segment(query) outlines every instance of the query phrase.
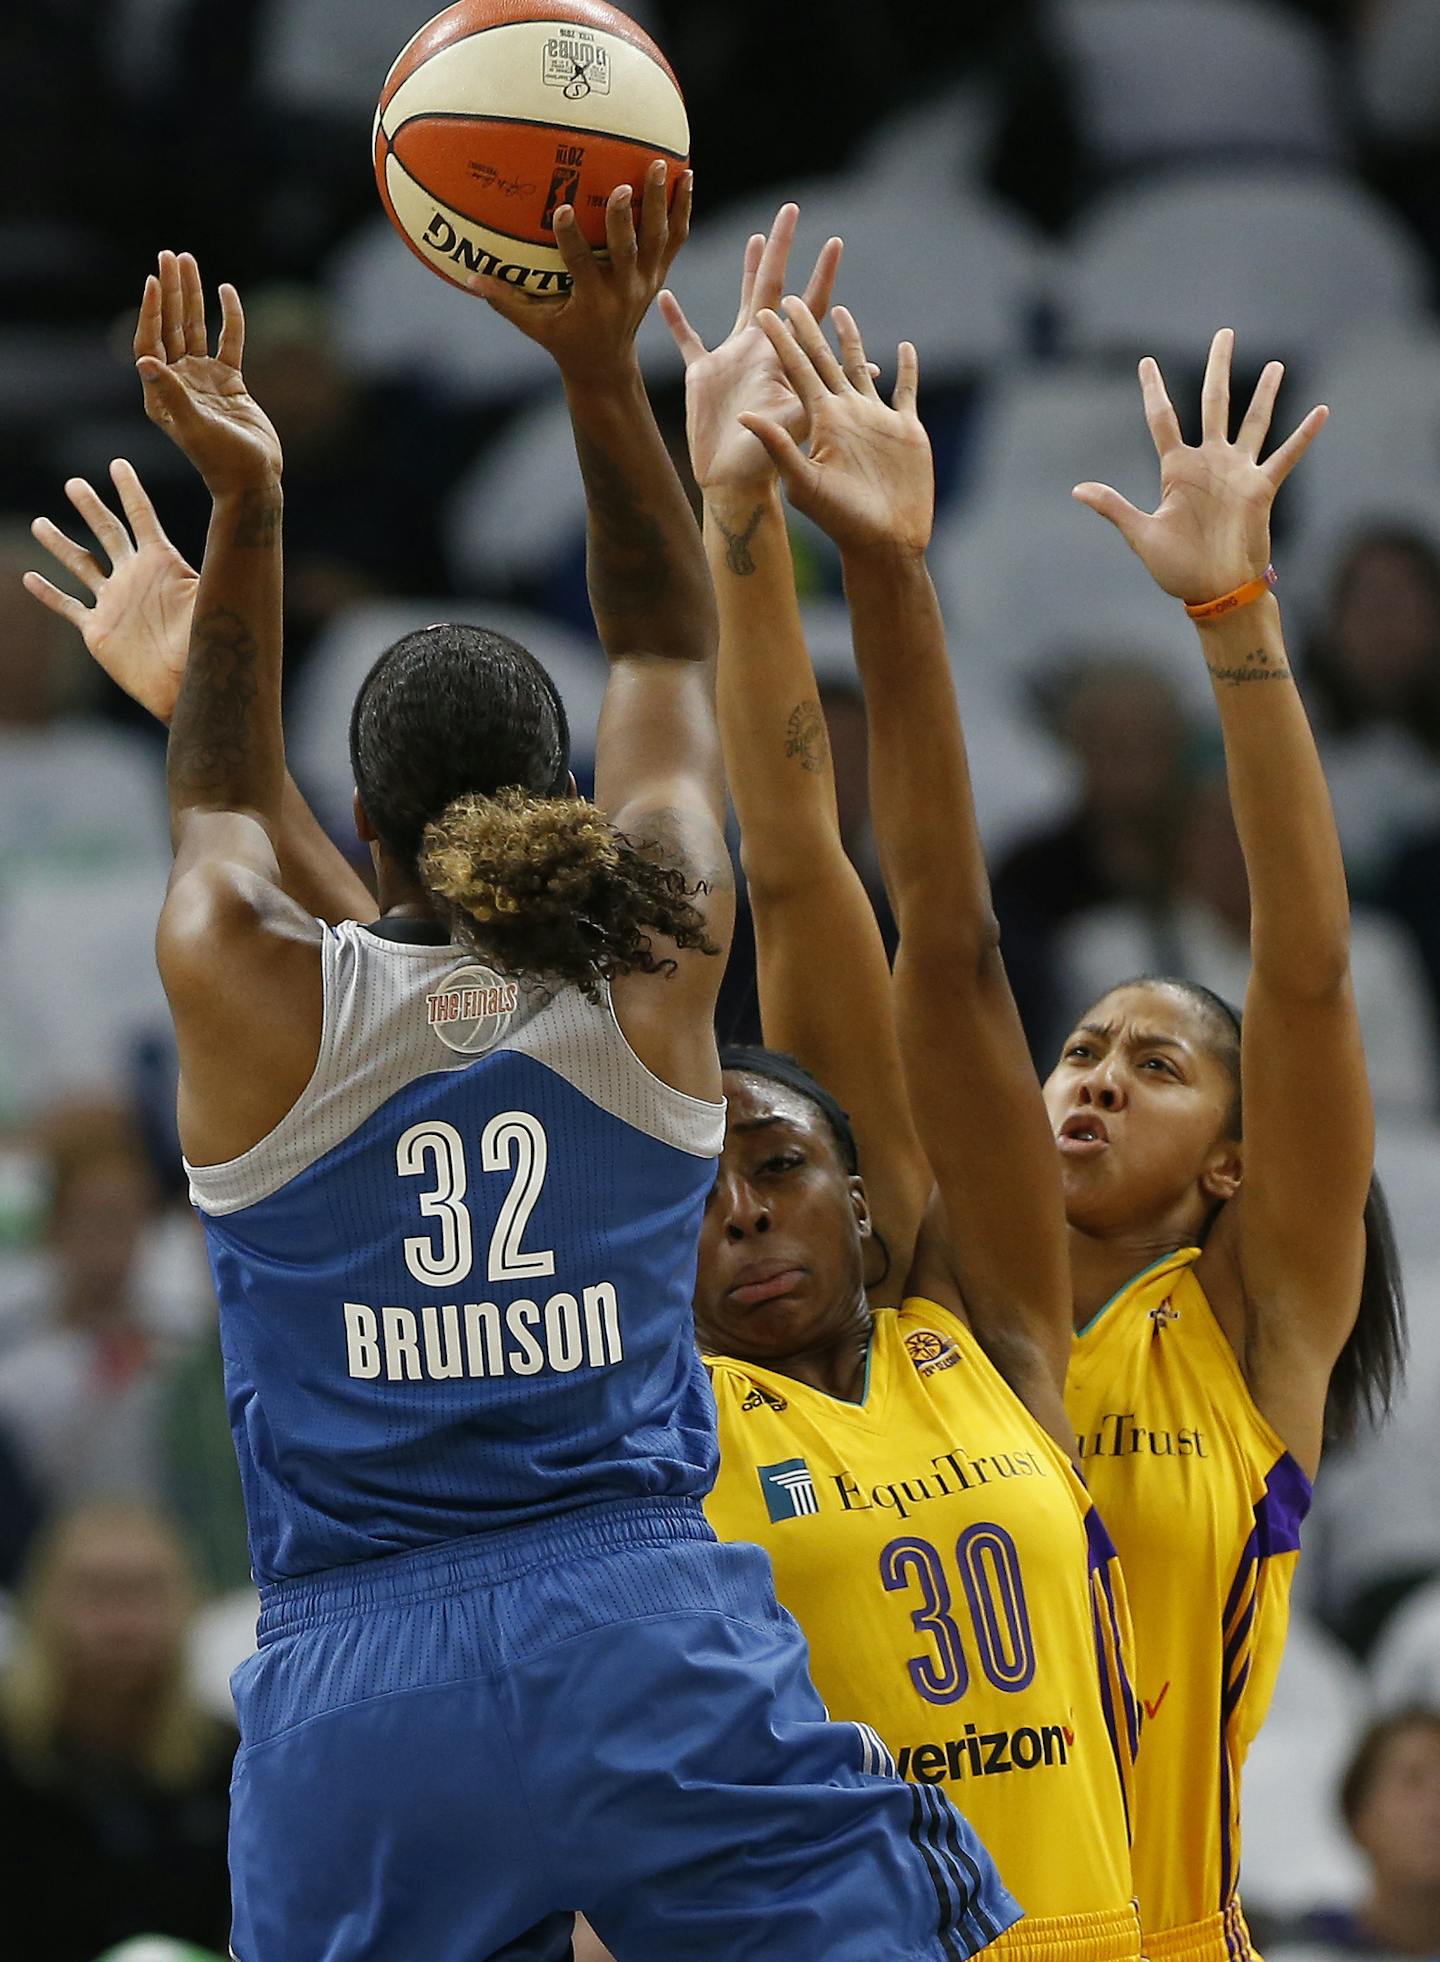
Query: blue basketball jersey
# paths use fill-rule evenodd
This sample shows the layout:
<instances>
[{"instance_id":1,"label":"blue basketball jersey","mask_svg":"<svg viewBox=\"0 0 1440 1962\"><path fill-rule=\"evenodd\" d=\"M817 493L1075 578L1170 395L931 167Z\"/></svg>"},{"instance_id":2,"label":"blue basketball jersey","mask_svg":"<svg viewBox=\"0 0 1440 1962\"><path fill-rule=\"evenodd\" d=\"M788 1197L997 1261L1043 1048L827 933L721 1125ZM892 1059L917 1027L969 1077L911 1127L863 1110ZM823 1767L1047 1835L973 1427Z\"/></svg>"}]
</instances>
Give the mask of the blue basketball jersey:
<instances>
[{"instance_id":1,"label":"blue basketball jersey","mask_svg":"<svg viewBox=\"0 0 1440 1962\"><path fill-rule=\"evenodd\" d=\"M296 1106L266 1139L232 1162L186 1169L204 1226L220 1309L227 1389L257 1581L278 1581L619 1499L703 1496L715 1477L714 1405L692 1336L691 1307L701 1216L723 1140L724 1107L684 1095L654 1078L629 1048L609 1002L495 973L460 947L345 923L322 940L324 1022L316 1070Z\"/></svg>"}]
</instances>

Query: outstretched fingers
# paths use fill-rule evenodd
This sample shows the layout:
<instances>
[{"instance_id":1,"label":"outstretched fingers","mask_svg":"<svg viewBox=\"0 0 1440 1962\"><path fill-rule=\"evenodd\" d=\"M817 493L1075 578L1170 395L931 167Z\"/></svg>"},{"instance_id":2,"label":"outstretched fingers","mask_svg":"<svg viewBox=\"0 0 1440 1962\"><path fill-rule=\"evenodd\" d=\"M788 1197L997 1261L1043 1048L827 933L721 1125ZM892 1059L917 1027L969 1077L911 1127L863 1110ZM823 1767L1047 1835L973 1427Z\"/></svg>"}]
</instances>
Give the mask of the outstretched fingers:
<instances>
[{"instance_id":1,"label":"outstretched fingers","mask_svg":"<svg viewBox=\"0 0 1440 1962\"><path fill-rule=\"evenodd\" d=\"M113 566L133 555L134 547L130 534L124 525L87 480L77 477L67 480L64 489L71 504L88 525Z\"/></svg>"},{"instance_id":2,"label":"outstretched fingers","mask_svg":"<svg viewBox=\"0 0 1440 1962\"><path fill-rule=\"evenodd\" d=\"M871 368L857 324L847 309L837 306L834 310L834 320L840 351L841 366L852 387L862 394L878 399Z\"/></svg>"},{"instance_id":3,"label":"outstretched fingers","mask_svg":"<svg viewBox=\"0 0 1440 1962\"><path fill-rule=\"evenodd\" d=\"M822 246L803 296L804 303L817 321L823 321L830 311L833 292L843 252L843 241L838 237L832 237Z\"/></svg>"},{"instance_id":4,"label":"outstretched fingers","mask_svg":"<svg viewBox=\"0 0 1440 1962\"><path fill-rule=\"evenodd\" d=\"M27 570L22 576L22 586L29 595L68 623L82 630L90 609L75 597L63 592L37 572Z\"/></svg>"},{"instance_id":5,"label":"outstretched fingers","mask_svg":"<svg viewBox=\"0 0 1440 1962\"><path fill-rule=\"evenodd\" d=\"M1229 439L1230 381L1235 336L1232 329L1222 328L1212 338L1201 391L1202 440L1226 443Z\"/></svg>"},{"instance_id":6,"label":"outstretched fingers","mask_svg":"<svg viewBox=\"0 0 1440 1962\"><path fill-rule=\"evenodd\" d=\"M665 288L658 295L658 308L662 318L677 346L687 368L708 352L701 338L690 324L674 294Z\"/></svg>"},{"instance_id":7,"label":"outstretched fingers","mask_svg":"<svg viewBox=\"0 0 1440 1962\"><path fill-rule=\"evenodd\" d=\"M178 361L185 353L184 300L179 259L173 251L164 250L158 255L158 273L161 295L161 353L167 362Z\"/></svg>"},{"instance_id":8,"label":"outstretched fingers","mask_svg":"<svg viewBox=\"0 0 1440 1962\"><path fill-rule=\"evenodd\" d=\"M245 323L243 309L237 289L229 283L222 283L219 292L222 314L221 330L217 350L217 359L238 371L242 368L245 343Z\"/></svg>"},{"instance_id":9,"label":"outstretched fingers","mask_svg":"<svg viewBox=\"0 0 1440 1962\"><path fill-rule=\"evenodd\" d=\"M794 334L773 310L764 309L757 314L756 321L769 339L789 383L807 410L813 411L828 391L818 375L814 364Z\"/></svg>"},{"instance_id":10,"label":"outstretched fingers","mask_svg":"<svg viewBox=\"0 0 1440 1962\"><path fill-rule=\"evenodd\" d=\"M165 350L162 333L162 298L159 278L153 273L146 277L132 345L135 360L144 357L163 359Z\"/></svg>"},{"instance_id":11,"label":"outstretched fingers","mask_svg":"<svg viewBox=\"0 0 1440 1962\"><path fill-rule=\"evenodd\" d=\"M152 502L133 466L124 458L111 461L110 475L136 543L168 542Z\"/></svg>"},{"instance_id":12,"label":"outstretched fingers","mask_svg":"<svg viewBox=\"0 0 1440 1962\"><path fill-rule=\"evenodd\" d=\"M759 267L766 243L765 234L755 233L747 241L742 263L742 276L740 298L732 331L737 333L750 324L754 309L754 290Z\"/></svg>"},{"instance_id":13,"label":"outstretched fingers","mask_svg":"<svg viewBox=\"0 0 1440 1962\"><path fill-rule=\"evenodd\" d=\"M751 299L752 318L762 309L778 310L784 291L785 276L798 218L798 206L790 201L780 207L762 250Z\"/></svg>"},{"instance_id":14,"label":"outstretched fingers","mask_svg":"<svg viewBox=\"0 0 1440 1962\"><path fill-rule=\"evenodd\" d=\"M1162 460L1173 450L1183 445L1179 422L1157 362L1147 355L1140 363L1138 370L1146 421L1158 455Z\"/></svg>"},{"instance_id":15,"label":"outstretched fingers","mask_svg":"<svg viewBox=\"0 0 1440 1962\"><path fill-rule=\"evenodd\" d=\"M1324 405L1319 405L1310 411L1298 427L1261 468L1273 487L1277 490L1306 452L1329 418L1329 408Z\"/></svg>"},{"instance_id":16,"label":"outstretched fingers","mask_svg":"<svg viewBox=\"0 0 1440 1962\"><path fill-rule=\"evenodd\" d=\"M919 376L918 353L913 343L906 341L899 344L896 385L892 397L892 406L898 413L913 413L917 411Z\"/></svg>"},{"instance_id":17,"label":"outstretched fingers","mask_svg":"<svg viewBox=\"0 0 1440 1962\"><path fill-rule=\"evenodd\" d=\"M191 253L183 253L177 256L184 351L187 355L203 357L209 355L203 287L197 261Z\"/></svg>"},{"instance_id":18,"label":"outstretched fingers","mask_svg":"<svg viewBox=\"0 0 1440 1962\"><path fill-rule=\"evenodd\" d=\"M1258 461L1270 428L1277 396L1284 374L1283 363L1273 361L1267 364L1260 377L1236 438L1235 446L1253 461Z\"/></svg>"},{"instance_id":19,"label":"outstretched fingers","mask_svg":"<svg viewBox=\"0 0 1440 1962\"><path fill-rule=\"evenodd\" d=\"M93 555L71 539L47 518L41 517L34 520L31 526L32 536L54 559L91 592L98 594L105 582L106 576Z\"/></svg>"},{"instance_id":20,"label":"outstretched fingers","mask_svg":"<svg viewBox=\"0 0 1440 1962\"><path fill-rule=\"evenodd\" d=\"M812 313L802 300L791 296L783 304L793 334L825 388L833 393L842 391L846 381L845 372Z\"/></svg>"}]
</instances>

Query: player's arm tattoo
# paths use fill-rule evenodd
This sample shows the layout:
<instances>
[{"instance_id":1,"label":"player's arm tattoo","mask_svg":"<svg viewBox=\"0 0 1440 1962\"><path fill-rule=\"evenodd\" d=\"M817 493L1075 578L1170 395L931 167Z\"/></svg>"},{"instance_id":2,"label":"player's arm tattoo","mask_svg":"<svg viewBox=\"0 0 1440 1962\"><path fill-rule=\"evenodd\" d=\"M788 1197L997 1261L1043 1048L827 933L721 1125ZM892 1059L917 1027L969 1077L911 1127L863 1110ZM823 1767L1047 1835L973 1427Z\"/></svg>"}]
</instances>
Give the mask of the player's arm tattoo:
<instances>
[{"instance_id":1,"label":"player's arm tattoo","mask_svg":"<svg viewBox=\"0 0 1440 1962\"><path fill-rule=\"evenodd\" d=\"M588 574L592 603L597 612L628 617L654 607L666 597L673 577L664 527L654 513L646 509L636 487L616 461L584 431L576 430L576 444L586 491L589 532Z\"/></svg>"},{"instance_id":2,"label":"player's arm tattoo","mask_svg":"<svg viewBox=\"0 0 1440 1962\"><path fill-rule=\"evenodd\" d=\"M725 541L727 569L739 577L749 576L756 571L756 563L749 547L764 514L764 505L756 505L742 530L731 530L717 514L713 519Z\"/></svg>"},{"instance_id":3,"label":"player's arm tattoo","mask_svg":"<svg viewBox=\"0 0 1440 1962\"><path fill-rule=\"evenodd\" d=\"M279 545L281 533L282 502L274 492L260 488L252 488L243 493L233 535L235 546L247 549L275 549Z\"/></svg>"},{"instance_id":4,"label":"player's arm tattoo","mask_svg":"<svg viewBox=\"0 0 1440 1962\"><path fill-rule=\"evenodd\" d=\"M172 789L197 799L222 793L246 763L250 749L252 707L258 691L256 664L259 648L257 638L237 613L221 605L194 620L184 686L173 721L168 751L168 771Z\"/></svg>"},{"instance_id":5,"label":"player's arm tattoo","mask_svg":"<svg viewBox=\"0 0 1440 1962\"><path fill-rule=\"evenodd\" d=\"M808 773L819 773L824 769L828 754L828 738L824 715L818 700L808 699L797 704L790 714L787 725L785 747L785 758L797 761Z\"/></svg>"},{"instance_id":6,"label":"player's arm tattoo","mask_svg":"<svg viewBox=\"0 0 1440 1962\"><path fill-rule=\"evenodd\" d=\"M1207 668L1212 680L1230 685L1252 682L1287 681L1292 679L1291 670L1284 658L1274 658L1262 648L1256 648L1238 665L1215 665L1207 662Z\"/></svg>"}]
</instances>

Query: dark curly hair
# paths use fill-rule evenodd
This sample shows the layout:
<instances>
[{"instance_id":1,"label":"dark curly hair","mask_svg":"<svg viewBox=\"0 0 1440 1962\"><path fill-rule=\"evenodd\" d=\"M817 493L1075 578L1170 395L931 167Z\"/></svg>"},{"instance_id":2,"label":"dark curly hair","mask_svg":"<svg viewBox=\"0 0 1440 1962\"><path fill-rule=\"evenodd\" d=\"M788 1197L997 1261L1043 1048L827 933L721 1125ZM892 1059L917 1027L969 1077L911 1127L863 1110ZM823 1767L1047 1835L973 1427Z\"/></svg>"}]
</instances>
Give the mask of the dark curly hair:
<instances>
[{"instance_id":1,"label":"dark curly hair","mask_svg":"<svg viewBox=\"0 0 1440 1962\"><path fill-rule=\"evenodd\" d=\"M596 995L605 980L625 972L664 972L674 961L654 955L652 933L682 948L714 953L686 877L653 844L635 843L615 830L601 810L573 794L568 719L551 677L526 649L503 634L469 625L443 623L406 635L382 654L359 689L351 719L350 748L355 780L366 814L387 851L421 880L455 935L505 968Z\"/></svg>"},{"instance_id":2,"label":"dark curly hair","mask_svg":"<svg viewBox=\"0 0 1440 1962\"><path fill-rule=\"evenodd\" d=\"M597 805L577 797L545 798L511 787L486 796L472 794L455 799L425 830L417 870L459 939L513 970L578 987L593 998L603 980L625 973L673 970L674 961L654 954L649 935L659 933L678 947L715 953L683 874L617 831Z\"/></svg>"}]
</instances>

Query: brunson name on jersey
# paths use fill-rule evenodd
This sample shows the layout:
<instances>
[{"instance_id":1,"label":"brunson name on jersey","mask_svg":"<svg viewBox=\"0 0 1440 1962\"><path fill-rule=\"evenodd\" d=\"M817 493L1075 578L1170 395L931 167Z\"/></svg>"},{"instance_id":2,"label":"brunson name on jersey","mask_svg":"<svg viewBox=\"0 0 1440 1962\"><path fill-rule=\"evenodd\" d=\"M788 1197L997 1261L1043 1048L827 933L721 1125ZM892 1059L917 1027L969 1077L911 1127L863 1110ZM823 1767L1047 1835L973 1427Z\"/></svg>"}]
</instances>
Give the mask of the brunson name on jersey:
<instances>
[{"instance_id":1,"label":"brunson name on jersey","mask_svg":"<svg viewBox=\"0 0 1440 1962\"><path fill-rule=\"evenodd\" d=\"M595 1368L618 1364L623 1358L617 1293L612 1283L601 1281L576 1294L560 1290L542 1302L521 1298L502 1308L494 1302L427 1304L419 1309L345 1302L344 1315L347 1372L353 1378L415 1381L533 1375L547 1369L566 1374L584 1365Z\"/></svg>"}]
</instances>

